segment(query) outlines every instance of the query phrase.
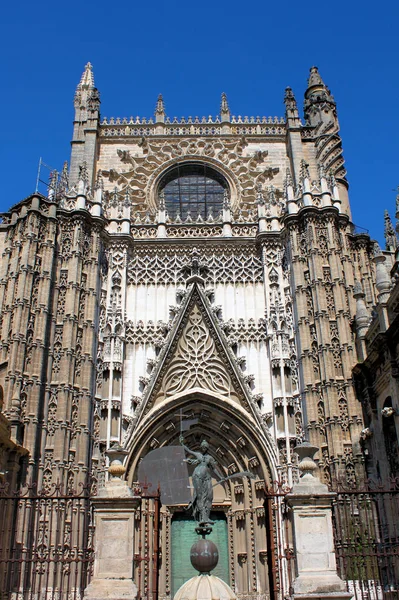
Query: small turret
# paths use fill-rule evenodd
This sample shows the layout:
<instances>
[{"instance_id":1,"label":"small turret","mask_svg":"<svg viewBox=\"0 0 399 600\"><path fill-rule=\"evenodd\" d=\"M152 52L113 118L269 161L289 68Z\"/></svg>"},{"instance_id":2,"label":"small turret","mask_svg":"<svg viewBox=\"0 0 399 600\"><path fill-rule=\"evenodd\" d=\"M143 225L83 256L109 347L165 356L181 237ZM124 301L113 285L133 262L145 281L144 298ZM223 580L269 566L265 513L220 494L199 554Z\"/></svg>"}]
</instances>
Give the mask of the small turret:
<instances>
[{"instance_id":1,"label":"small turret","mask_svg":"<svg viewBox=\"0 0 399 600\"><path fill-rule=\"evenodd\" d=\"M305 93L304 111L306 123L311 126L316 126L322 124L328 124L332 122L336 124L336 129L338 129L338 121L335 101L330 91L323 81L316 66L310 69L310 75L308 81L308 87Z\"/></svg>"}]
</instances>

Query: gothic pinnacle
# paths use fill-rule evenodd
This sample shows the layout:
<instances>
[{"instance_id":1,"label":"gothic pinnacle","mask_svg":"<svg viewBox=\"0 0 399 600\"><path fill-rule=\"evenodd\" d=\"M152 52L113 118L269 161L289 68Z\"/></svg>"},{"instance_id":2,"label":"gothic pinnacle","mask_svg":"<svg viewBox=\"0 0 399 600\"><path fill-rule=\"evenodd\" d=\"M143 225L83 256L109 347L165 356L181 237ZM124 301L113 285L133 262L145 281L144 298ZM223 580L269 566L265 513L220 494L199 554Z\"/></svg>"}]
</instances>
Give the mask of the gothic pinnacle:
<instances>
[{"instance_id":1,"label":"gothic pinnacle","mask_svg":"<svg viewBox=\"0 0 399 600\"><path fill-rule=\"evenodd\" d=\"M157 101L155 114L158 115L164 115L165 113L165 108L162 94L159 94L158 97Z\"/></svg>"},{"instance_id":2,"label":"gothic pinnacle","mask_svg":"<svg viewBox=\"0 0 399 600\"><path fill-rule=\"evenodd\" d=\"M395 231L391 219L387 210L385 210L384 215L384 233L386 245L386 251L395 251L397 246L397 239Z\"/></svg>"},{"instance_id":3,"label":"gothic pinnacle","mask_svg":"<svg viewBox=\"0 0 399 600\"><path fill-rule=\"evenodd\" d=\"M329 89L325 84L318 71L317 67L311 67L310 71L310 75L308 79L308 86L305 92L304 112L306 123L311 126L316 126L323 122L325 126L333 122L338 132L339 126L336 111L336 103Z\"/></svg>"},{"instance_id":4,"label":"gothic pinnacle","mask_svg":"<svg viewBox=\"0 0 399 600\"><path fill-rule=\"evenodd\" d=\"M286 87L285 91L284 102L286 106L287 109L289 109L293 110L297 108L297 105L295 97L293 91L291 87Z\"/></svg>"},{"instance_id":5,"label":"gothic pinnacle","mask_svg":"<svg viewBox=\"0 0 399 600\"><path fill-rule=\"evenodd\" d=\"M158 97L155 112L155 117L156 123L164 123L165 121L165 107L162 94L159 94Z\"/></svg>"},{"instance_id":6,"label":"gothic pinnacle","mask_svg":"<svg viewBox=\"0 0 399 600\"><path fill-rule=\"evenodd\" d=\"M222 115L225 114L230 114L230 111L227 98L227 95L223 92L221 96L220 114Z\"/></svg>"},{"instance_id":7,"label":"gothic pinnacle","mask_svg":"<svg viewBox=\"0 0 399 600\"><path fill-rule=\"evenodd\" d=\"M317 67L313 66L310 70L310 74L308 80L308 88L315 86L321 86L325 87L324 81L323 80L320 75Z\"/></svg>"},{"instance_id":8,"label":"gothic pinnacle","mask_svg":"<svg viewBox=\"0 0 399 600\"><path fill-rule=\"evenodd\" d=\"M84 89L94 89L95 85L94 84L94 77L92 67L92 65L89 61L86 65L79 84L78 83L77 89L83 90Z\"/></svg>"},{"instance_id":9,"label":"gothic pinnacle","mask_svg":"<svg viewBox=\"0 0 399 600\"><path fill-rule=\"evenodd\" d=\"M288 126L295 127L300 125L299 113L296 100L293 92L290 86L285 89L284 101L285 105L286 119Z\"/></svg>"},{"instance_id":10,"label":"gothic pinnacle","mask_svg":"<svg viewBox=\"0 0 399 600\"><path fill-rule=\"evenodd\" d=\"M60 195L62 195L67 191L69 183L68 167L68 163L69 162L65 161L63 167L60 177L59 188L58 190Z\"/></svg>"}]
</instances>

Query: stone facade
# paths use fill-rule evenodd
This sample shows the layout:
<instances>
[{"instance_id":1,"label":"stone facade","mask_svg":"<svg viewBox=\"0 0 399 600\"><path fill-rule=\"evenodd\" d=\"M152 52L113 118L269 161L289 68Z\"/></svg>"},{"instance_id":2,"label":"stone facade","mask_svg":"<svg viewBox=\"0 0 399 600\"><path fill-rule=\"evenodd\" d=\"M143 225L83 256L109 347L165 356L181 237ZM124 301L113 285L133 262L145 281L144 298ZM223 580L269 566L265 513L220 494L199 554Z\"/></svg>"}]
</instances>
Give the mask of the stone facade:
<instances>
[{"instance_id":1,"label":"stone facade","mask_svg":"<svg viewBox=\"0 0 399 600\"><path fill-rule=\"evenodd\" d=\"M288 490L298 478L293 447L306 436L319 450L317 461L321 478L327 485L343 477L349 484L364 477L362 404L352 385L352 370L357 361L354 319L357 310L356 283L361 282L362 305L367 312L377 303L376 268L372 242L367 235L357 233L351 220L347 183L335 101L315 67L310 70L302 123L292 89L285 90L285 117L233 117L224 93L218 117L169 119L160 95L153 118L100 118L100 102L91 67L88 63L75 93L75 116L70 167L52 175L47 198L35 193L5 212L0 229L1 268L0 283L1 329L0 384L4 391L4 411L10 423L12 440L28 449L27 477L45 487L58 480L70 488L94 478L94 491L105 481L106 449L116 441L127 450L127 482L135 483L139 461L153 448L179 443L180 414L197 422L186 434L187 443L195 448L204 437L226 475L249 469L258 479L215 487L216 508L227 516L230 583L239 599L269 598L264 488L279 478ZM170 214L163 190L168 172L202 169L223 184L224 192L220 213ZM168 598L171 592L170 535L175 506L161 507L160 597ZM150 518L137 525L136 544L151 536ZM276 519L273 535L285 545L283 525Z\"/></svg>"},{"instance_id":2,"label":"stone facade","mask_svg":"<svg viewBox=\"0 0 399 600\"><path fill-rule=\"evenodd\" d=\"M387 212L385 218L385 229L386 249L383 254L377 246L374 258L376 273L377 302L372 311L367 310L363 290L359 287L355 296L357 303L355 321L355 326L357 337L357 352L358 362L354 368L354 381L358 397L362 403L365 426L361 433L361 447L363 452L367 474L370 478L394 482L399 480L399 425L398 421L399 409L398 365L399 357L399 308L398 249L397 235ZM397 217L399 217L399 194L397 200Z\"/></svg>"}]
</instances>

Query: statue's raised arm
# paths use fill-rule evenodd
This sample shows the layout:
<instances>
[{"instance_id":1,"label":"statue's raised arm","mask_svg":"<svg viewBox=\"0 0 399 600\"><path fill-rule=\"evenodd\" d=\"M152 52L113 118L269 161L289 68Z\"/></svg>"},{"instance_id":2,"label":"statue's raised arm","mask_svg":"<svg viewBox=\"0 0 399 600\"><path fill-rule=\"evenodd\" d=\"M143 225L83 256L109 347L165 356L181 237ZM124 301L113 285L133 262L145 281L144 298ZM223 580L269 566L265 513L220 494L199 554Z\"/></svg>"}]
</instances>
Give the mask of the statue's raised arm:
<instances>
[{"instance_id":1,"label":"statue's raised arm","mask_svg":"<svg viewBox=\"0 0 399 600\"><path fill-rule=\"evenodd\" d=\"M180 443L186 452L193 455L197 460L201 460L202 456L203 455L199 452L196 452L187 447L184 443L184 439L183 435L180 435L179 440Z\"/></svg>"}]
</instances>

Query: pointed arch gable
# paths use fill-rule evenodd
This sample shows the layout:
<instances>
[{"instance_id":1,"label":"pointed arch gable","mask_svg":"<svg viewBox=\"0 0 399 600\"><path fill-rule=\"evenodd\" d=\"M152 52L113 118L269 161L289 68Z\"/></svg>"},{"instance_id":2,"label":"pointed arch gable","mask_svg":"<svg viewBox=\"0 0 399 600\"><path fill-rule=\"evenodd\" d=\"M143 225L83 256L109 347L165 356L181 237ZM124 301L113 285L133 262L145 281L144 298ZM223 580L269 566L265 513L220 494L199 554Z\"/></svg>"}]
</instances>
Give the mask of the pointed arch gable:
<instances>
[{"instance_id":1,"label":"pointed arch gable","mask_svg":"<svg viewBox=\"0 0 399 600\"><path fill-rule=\"evenodd\" d=\"M210 303L201 287L194 280L182 304L166 344L161 353L144 393L136 425L136 430L144 418L156 405L197 388L216 397L224 397L226 401L233 401L246 410L265 433L271 437L252 398L250 390L213 312ZM130 444L128 439L124 445Z\"/></svg>"}]
</instances>

